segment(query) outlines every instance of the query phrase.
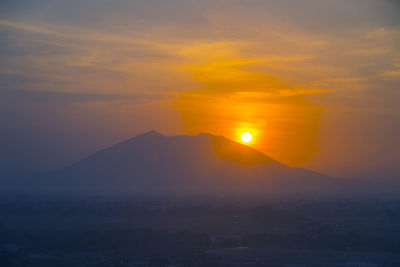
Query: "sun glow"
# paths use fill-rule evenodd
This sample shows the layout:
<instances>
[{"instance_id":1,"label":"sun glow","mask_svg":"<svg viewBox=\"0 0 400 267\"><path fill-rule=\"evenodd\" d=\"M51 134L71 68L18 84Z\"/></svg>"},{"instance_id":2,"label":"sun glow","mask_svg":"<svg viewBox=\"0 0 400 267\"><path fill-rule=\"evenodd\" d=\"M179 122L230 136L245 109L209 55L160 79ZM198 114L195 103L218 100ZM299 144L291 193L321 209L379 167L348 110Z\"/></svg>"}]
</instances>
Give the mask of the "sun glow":
<instances>
[{"instance_id":1,"label":"sun glow","mask_svg":"<svg viewBox=\"0 0 400 267\"><path fill-rule=\"evenodd\" d=\"M252 135L248 132L244 132L241 136L242 141L246 143L249 143L252 139Z\"/></svg>"},{"instance_id":2,"label":"sun glow","mask_svg":"<svg viewBox=\"0 0 400 267\"><path fill-rule=\"evenodd\" d=\"M323 109L304 97L311 94L321 93L320 89L302 87L301 85L292 85L265 73L252 68L267 62L261 57L242 55L241 49L247 45L243 44L210 44L183 51L184 55L189 59L186 68L192 75L193 80L202 84L198 89L188 90L179 93L179 97L173 100L175 107L181 114L186 132L193 135L205 132L226 137L256 149L276 159L292 166L298 166L309 160L316 150L318 127ZM245 133L249 133L250 138L241 136Z\"/></svg>"}]
</instances>

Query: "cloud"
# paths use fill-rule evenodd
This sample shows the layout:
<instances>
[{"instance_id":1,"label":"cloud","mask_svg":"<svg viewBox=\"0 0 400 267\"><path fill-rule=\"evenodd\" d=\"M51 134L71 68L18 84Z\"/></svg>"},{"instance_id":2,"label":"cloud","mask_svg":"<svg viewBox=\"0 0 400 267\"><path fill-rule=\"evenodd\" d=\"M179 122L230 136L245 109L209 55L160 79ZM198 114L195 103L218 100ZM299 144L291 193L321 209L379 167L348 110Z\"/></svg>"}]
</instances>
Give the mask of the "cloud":
<instances>
[{"instance_id":1,"label":"cloud","mask_svg":"<svg viewBox=\"0 0 400 267\"><path fill-rule=\"evenodd\" d=\"M238 45L216 43L214 48L209 42L205 45L196 45L192 48L186 48L184 54L193 62L200 61L199 65L191 65L186 68L192 73L193 79L203 84L202 88L191 91L181 92L178 98L173 100L176 110L179 111L184 122L186 131L192 134L198 134L204 132L225 136L231 139L239 141L242 133L249 130L254 137L254 146L276 159L290 165L297 166L309 160L317 149L316 142L318 135L318 127L323 109L304 98L308 95L323 93L330 90L294 86L266 74L250 70L251 65L264 62L289 62L305 60L309 57L282 57L241 58L240 54L244 44Z\"/></svg>"},{"instance_id":2,"label":"cloud","mask_svg":"<svg viewBox=\"0 0 400 267\"><path fill-rule=\"evenodd\" d=\"M64 92L57 92L35 91L20 90L12 89L4 89L0 91L0 103L11 103L16 104L19 102L29 102L38 104L42 103L65 104L69 103L90 102L102 102L125 101L131 104L157 100L166 99L174 97L170 95L150 94L138 94L122 95L108 94L110 95L102 94L72 93Z\"/></svg>"},{"instance_id":3,"label":"cloud","mask_svg":"<svg viewBox=\"0 0 400 267\"><path fill-rule=\"evenodd\" d=\"M334 138L337 121L346 121L346 110L362 115L366 107L354 104L377 99L376 95L387 94L384 100L375 100L373 114L385 111L385 116L398 113L399 107L386 104L397 99L399 46L399 6L396 1L346 0L264 1L253 0L245 1L182 1L176 0L92 1L24 0L20 1L0 1L0 51L1 109L8 112L8 125L23 125L20 132L40 132L44 137L55 128L77 136L76 141L93 134L99 137L98 146L110 136L127 137L141 129L155 128L170 120L176 129L180 129L180 115L188 132L210 131L236 138L236 130L251 127L264 130L257 133L265 140L262 151L295 165L305 161L309 158L322 157L318 152L324 142L340 145ZM349 149L357 152L357 136L349 134L354 140L345 141ZM334 162L331 158L319 166L346 163L337 155ZM167 112L170 108L165 100L175 98L175 112ZM368 114L370 128L382 118ZM332 133L318 131L326 123L331 126ZM388 131L385 139L390 140L397 133ZM359 133L350 124L341 125ZM283 150L301 152L284 155ZM162 126L173 132L169 126ZM24 113L28 118L20 118ZM109 118L105 124L104 117Z\"/></svg>"}]
</instances>

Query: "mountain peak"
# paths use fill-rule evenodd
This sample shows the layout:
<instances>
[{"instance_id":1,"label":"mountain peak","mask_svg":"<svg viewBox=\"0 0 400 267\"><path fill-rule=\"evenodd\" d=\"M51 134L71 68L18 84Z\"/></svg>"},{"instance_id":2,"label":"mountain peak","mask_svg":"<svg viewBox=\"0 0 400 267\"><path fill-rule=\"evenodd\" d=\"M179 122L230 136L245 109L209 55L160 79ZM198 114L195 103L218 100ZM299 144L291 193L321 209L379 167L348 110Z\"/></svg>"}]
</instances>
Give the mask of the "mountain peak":
<instances>
[{"instance_id":1,"label":"mountain peak","mask_svg":"<svg viewBox=\"0 0 400 267\"><path fill-rule=\"evenodd\" d=\"M227 138L223 136L215 135L208 133L201 133L197 135L184 135L166 136L153 130L148 132L138 135L115 146L127 148L126 143L133 144L139 143L145 146L149 149L154 146L158 146L157 151L161 145L162 146L169 144L171 150L176 150L174 151L190 149L188 147L196 147L195 151L199 152L203 146L203 148L208 147L210 148L210 152L222 159L244 165L254 165L272 163L278 163L277 161L251 147Z\"/></svg>"},{"instance_id":2,"label":"mountain peak","mask_svg":"<svg viewBox=\"0 0 400 267\"><path fill-rule=\"evenodd\" d=\"M95 153L67 168L59 174L65 178L62 184L75 190L83 190L103 192L122 192L140 194L156 195L169 194L173 195L192 194L234 194L241 193L249 195L279 192L284 192L291 189L307 191L319 186L325 181L324 176L310 171L292 168L278 162L264 154L250 147L224 137L210 134L167 136L154 131L150 131Z\"/></svg>"}]
</instances>

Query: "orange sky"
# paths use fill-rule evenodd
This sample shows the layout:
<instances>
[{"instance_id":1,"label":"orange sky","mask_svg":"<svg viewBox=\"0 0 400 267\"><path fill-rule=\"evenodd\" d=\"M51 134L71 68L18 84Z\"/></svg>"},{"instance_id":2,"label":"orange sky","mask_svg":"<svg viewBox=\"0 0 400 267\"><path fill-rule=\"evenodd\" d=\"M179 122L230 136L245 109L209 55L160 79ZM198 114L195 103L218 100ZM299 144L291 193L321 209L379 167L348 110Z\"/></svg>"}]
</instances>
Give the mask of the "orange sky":
<instances>
[{"instance_id":1,"label":"orange sky","mask_svg":"<svg viewBox=\"0 0 400 267\"><path fill-rule=\"evenodd\" d=\"M314 0L292 1L171 1L167 4L161 1L117 1L111 6L105 1L98 1L95 9L92 2L69 1L68 5L62 1L39 0L36 4L28 1L23 5L4 3L0 26L2 34L0 73L2 79L0 108L3 114L12 114L0 118L1 122L11 135L22 134L41 144L42 137L52 154L68 152L70 156L60 157L60 162L72 161L95 150L152 129L168 134L187 134L210 133L224 136L239 141L242 132L247 131L253 133L253 140L249 145L288 165L306 167L333 175L348 176L370 174L372 169L378 173L385 171L397 173L398 169L400 125L399 91L400 79L400 28L397 13L399 6L392 1L318 1ZM59 138L80 144L75 147L64 148L56 144Z\"/></svg>"},{"instance_id":2,"label":"orange sky","mask_svg":"<svg viewBox=\"0 0 400 267\"><path fill-rule=\"evenodd\" d=\"M266 74L245 69L253 64L264 61L264 59L240 59L228 54L221 49L221 53L214 56L204 63L188 67L193 79L204 84L203 88L180 93L178 98L173 100L176 110L181 114L185 129L188 133L193 135L204 132L225 136L238 142L242 133L248 131L253 135L253 140L249 145L268 154L273 157L293 166L297 166L309 160L315 152L318 132L318 126L322 109L306 99L305 95L324 92L324 90L316 90L303 88L299 86L295 87L280 81ZM197 53L202 52L196 49Z\"/></svg>"}]
</instances>

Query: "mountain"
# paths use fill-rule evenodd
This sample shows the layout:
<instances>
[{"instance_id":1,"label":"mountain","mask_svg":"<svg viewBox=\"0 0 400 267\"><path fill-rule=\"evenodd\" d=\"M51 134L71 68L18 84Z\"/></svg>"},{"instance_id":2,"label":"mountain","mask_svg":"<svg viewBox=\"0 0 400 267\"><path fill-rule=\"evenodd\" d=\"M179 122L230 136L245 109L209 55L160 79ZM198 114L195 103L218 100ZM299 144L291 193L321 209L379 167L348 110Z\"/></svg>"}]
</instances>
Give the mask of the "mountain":
<instances>
[{"instance_id":1,"label":"mountain","mask_svg":"<svg viewBox=\"0 0 400 267\"><path fill-rule=\"evenodd\" d=\"M151 131L97 152L58 172L56 176L52 178L53 185L64 191L112 194L126 194L142 196L162 196L166 195L181 196L208 195L212 196L243 195L259 196L305 194L323 194L334 191L343 183L341 179L337 179L315 172L299 168L291 168L248 146L235 142L224 137L207 134L200 134L196 136L167 136Z\"/></svg>"}]
</instances>

